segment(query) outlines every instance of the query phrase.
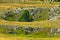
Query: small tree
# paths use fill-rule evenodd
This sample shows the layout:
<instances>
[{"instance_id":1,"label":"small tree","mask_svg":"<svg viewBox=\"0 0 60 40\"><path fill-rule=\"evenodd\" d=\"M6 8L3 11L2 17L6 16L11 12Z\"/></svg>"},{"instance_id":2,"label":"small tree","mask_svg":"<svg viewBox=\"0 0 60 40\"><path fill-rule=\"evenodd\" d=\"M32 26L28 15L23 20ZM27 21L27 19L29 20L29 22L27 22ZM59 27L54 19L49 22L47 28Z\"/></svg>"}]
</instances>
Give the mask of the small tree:
<instances>
[{"instance_id":1,"label":"small tree","mask_svg":"<svg viewBox=\"0 0 60 40\"><path fill-rule=\"evenodd\" d=\"M32 20L32 16L30 15L28 10L24 10L18 20L21 22L31 22Z\"/></svg>"}]
</instances>

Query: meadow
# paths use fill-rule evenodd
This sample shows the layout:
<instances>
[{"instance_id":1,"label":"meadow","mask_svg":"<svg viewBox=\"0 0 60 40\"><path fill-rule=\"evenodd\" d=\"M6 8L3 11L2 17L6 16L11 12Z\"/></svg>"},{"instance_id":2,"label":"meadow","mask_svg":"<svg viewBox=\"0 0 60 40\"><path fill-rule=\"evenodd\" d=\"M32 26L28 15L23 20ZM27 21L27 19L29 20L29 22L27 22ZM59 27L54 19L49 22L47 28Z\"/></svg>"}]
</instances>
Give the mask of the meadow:
<instances>
[{"instance_id":1,"label":"meadow","mask_svg":"<svg viewBox=\"0 0 60 40\"><path fill-rule=\"evenodd\" d=\"M60 28L60 22L59 24L60 20L58 20L50 21L52 20L48 21L49 20L45 21L40 21L28 22L18 22L10 21L0 20L0 26L3 25L6 27L7 27L11 25L12 26L17 26L22 27L20 26L24 27L23 26L37 28L35 27L48 28ZM43 34L41 33L33 35L31 34L26 35L24 34L15 34L17 35L13 34L4 34L6 33L2 34L4 33L1 34L1 28L0 30L0 40L59 40L60 38L60 36L59 35L55 36L48 36L47 34ZM7 31L8 31L8 30L7 29Z\"/></svg>"},{"instance_id":2,"label":"meadow","mask_svg":"<svg viewBox=\"0 0 60 40\"><path fill-rule=\"evenodd\" d=\"M44 28L42 27L51 28L60 28L60 22L59 24L60 20L56 20L52 21L51 20L47 21L49 20L45 21L41 21L29 22L19 22L7 21L3 20L1 21L0 19L0 25L10 25L23 26L28 26L37 27L38 26Z\"/></svg>"},{"instance_id":3,"label":"meadow","mask_svg":"<svg viewBox=\"0 0 60 40\"><path fill-rule=\"evenodd\" d=\"M3 25L5 27L9 26L10 27L10 26L19 26L20 27L26 26L26 27L32 27L32 28L41 27L41 28L60 28L60 20L53 20L53 21L52 20L46 20L46 21L33 21L33 22L15 22L15 21L6 21L6 20L4 20L2 18L0 18L1 20L0 20L0 26L2 26ZM24 35L24 34L22 34L20 35L20 34L15 35L15 34L1 34L1 29L0 29L0 40L59 40L60 39L60 35L57 36L53 36L53 37L47 36L47 34L44 35L41 33L41 34L36 34L36 36L34 35L31 36L31 34L30 35ZM7 9L23 8L22 7L36 7L39 8L39 7L47 7L48 8L48 7L57 7L57 6L60 6L60 3L59 2L55 2L50 4L47 3L42 3L40 4L40 2L37 2L38 3L34 2L34 3L32 2L32 3L28 3L28 4L27 3L24 4L24 3L19 4L19 3L13 3L13 4L12 3L0 3L0 13L4 11L4 12L7 11ZM3 31L5 31L4 29ZM33 3L33 4L32 4ZM1 15L0 16L1 16ZM42 34L42 35L41 35Z\"/></svg>"}]
</instances>

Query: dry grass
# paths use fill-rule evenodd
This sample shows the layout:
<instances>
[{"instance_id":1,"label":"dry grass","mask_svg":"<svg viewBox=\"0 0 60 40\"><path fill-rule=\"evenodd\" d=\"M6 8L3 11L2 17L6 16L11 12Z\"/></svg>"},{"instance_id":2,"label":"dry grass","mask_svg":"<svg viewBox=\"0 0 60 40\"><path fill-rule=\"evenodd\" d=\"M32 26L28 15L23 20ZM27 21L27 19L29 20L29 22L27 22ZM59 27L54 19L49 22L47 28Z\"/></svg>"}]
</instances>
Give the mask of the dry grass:
<instances>
[{"instance_id":1,"label":"dry grass","mask_svg":"<svg viewBox=\"0 0 60 40\"><path fill-rule=\"evenodd\" d=\"M52 28L56 28L54 27L59 28L60 28L60 20L50 21L42 21L38 22L40 21L34 22L18 22L8 21L0 20L0 25L3 25L1 24L6 25L14 25L21 26L25 26L38 27L43 27Z\"/></svg>"},{"instance_id":2,"label":"dry grass","mask_svg":"<svg viewBox=\"0 0 60 40\"><path fill-rule=\"evenodd\" d=\"M37 22L39 21L33 22L16 22L10 21L0 20L0 25L3 25L1 24L6 25L14 25L21 26L25 26L38 27L42 27L55 28L55 27L58 28L59 27L60 29L60 20L50 21L41 21ZM33 7L31 6L36 7L50 7L59 6L59 2L57 6L57 4L51 5L53 4L46 5L48 4L34 4L36 5L32 4L17 4L13 3L15 4L0 4L0 9L1 11L6 10L9 8L13 9L12 8L14 9L20 7L29 7L27 6ZM14 36L12 37L11 35L10 37L3 34L0 34L0 40L60 40L60 38L38 38L26 37Z\"/></svg>"},{"instance_id":3,"label":"dry grass","mask_svg":"<svg viewBox=\"0 0 60 40\"><path fill-rule=\"evenodd\" d=\"M3 10L3 11L8 9L9 8L13 9L23 7L50 7L59 6L59 3L58 5L56 4L51 5L53 4L24 4L12 3L7 3L9 4L6 3L4 4L0 4L0 11Z\"/></svg>"},{"instance_id":4,"label":"dry grass","mask_svg":"<svg viewBox=\"0 0 60 40\"><path fill-rule=\"evenodd\" d=\"M8 7L6 8L11 7L27 7L31 6L36 7L50 7L59 6L59 4L24 4L12 3L14 4L10 3L11 4L7 3L9 4L0 4L0 7Z\"/></svg>"},{"instance_id":5,"label":"dry grass","mask_svg":"<svg viewBox=\"0 0 60 40\"><path fill-rule=\"evenodd\" d=\"M7 36L3 34L0 34L0 40L60 40L60 38L37 38L29 37L25 37L15 36L11 37L13 36Z\"/></svg>"}]
</instances>

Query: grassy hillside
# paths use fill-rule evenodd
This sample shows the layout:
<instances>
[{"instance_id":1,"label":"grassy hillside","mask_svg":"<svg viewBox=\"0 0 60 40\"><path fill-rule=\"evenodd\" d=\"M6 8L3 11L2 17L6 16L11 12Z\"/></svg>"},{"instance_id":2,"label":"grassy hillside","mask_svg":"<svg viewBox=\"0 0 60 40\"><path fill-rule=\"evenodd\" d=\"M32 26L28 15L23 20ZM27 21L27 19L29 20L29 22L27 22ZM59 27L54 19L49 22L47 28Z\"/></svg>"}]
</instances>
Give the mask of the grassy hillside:
<instances>
[{"instance_id":1,"label":"grassy hillside","mask_svg":"<svg viewBox=\"0 0 60 40\"><path fill-rule=\"evenodd\" d=\"M4 29L2 29L0 28L0 39L3 40L9 40L7 39L11 40L19 40L17 39L21 40L19 39L26 40L38 40L36 39L41 40L59 40L60 36L59 35L55 35L53 34L55 33L51 34L51 36L47 34L50 33L48 31L46 32L47 29L45 31L41 31L35 34L35 33L28 34L24 34L20 32L20 34L15 34L17 35L13 34L4 33L7 31L8 33L8 30ZM21 27L25 27L23 26L27 27L38 28L36 27L44 28L60 28L60 22L59 24L60 20L48 21L41 21L29 22L16 22L10 21L0 20L0 27L2 26L6 27L4 28L9 27L16 26ZM3 30L3 34L2 32ZM13 39L12 37L13 35ZM11 38L12 39L10 39L10 38Z\"/></svg>"},{"instance_id":2,"label":"grassy hillside","mask_svg":"<svg viewBox=\"0 0 60 40\"><path fill-rule=\"evenodd\" d=\"M53 28L54 29L54 28L60 28L60 20L54 20L52 21L52 20L45 20L45 21L40 21L41 20L43 19L43 20L45 19L45 17L48 17L49 16L44 14L44 12L42 12L42 14L41 13L42 16L41 19L38 19L39 21L33 21L33 22L15 22L15 21L6 21L6 20L3 20L3 18L2 17L0 17L0 40L59 40L60 37L60 35L55 35L55 32L56 30L52 33L49 32L50 31L49 28ZM30 2L24 2L22 1L22 2L17 2L15 1L17 3L13 3L13 1L11 0L11 2L8 3L5 3L8 2L7 0L6 2L4 0L2 0L3 2L0 1L0 16L3 16L1 15L2 12L5 12L8 11L8 9L12 10L12 9L23 8L24 7L25 8L25 7L36 7L36 8L39 8L39 7L45 7L46 8L60 7L60 2L51 2L51 3L44 3L41 1L38 0L37 2L36 0ZM25 33L20 30L20 29L17 30L17 32L20 32L16 34L14 32L13 34L8 33L9 31L12 31L15 32L16 30L13 29L14 28L17 26L19 28L22 27L23 28L23 27L31 27L31 28L37 28L38 26L39 28L43 28L44 29L44 28L48 28L48 30L46 29L42 31L39 31L38 33L35 34L35 32L34 32L33 33L31 32L31 34L22 34ZM5 28L12 28L11 30L7 29L7 30ZM59 12L60 15L60 12ZM21 33L19 34L19 33ZM17 0L18 1L18 0ZM27 3L28 3L28 4ZM46 13L46 12L45 12ZM50 34L49 33L50 33Z\"/></svg>"}]
</instances>

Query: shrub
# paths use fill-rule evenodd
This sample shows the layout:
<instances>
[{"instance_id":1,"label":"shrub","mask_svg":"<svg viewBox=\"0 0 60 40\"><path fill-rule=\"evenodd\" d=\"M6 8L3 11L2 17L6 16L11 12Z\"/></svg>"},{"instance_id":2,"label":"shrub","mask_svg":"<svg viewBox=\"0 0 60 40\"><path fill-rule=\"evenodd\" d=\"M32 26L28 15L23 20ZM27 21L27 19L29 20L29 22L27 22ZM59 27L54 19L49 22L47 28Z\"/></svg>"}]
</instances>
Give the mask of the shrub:
<instances>
[{"instance_id":1,"label":"shrub","mask_svg":"<svg viewBox=\"0 0 60 40\"><path fill-rule=\"evenodd\" d=\"M32 20L32 18L31 13L30 15L28 10L24 10L18 20L21 22L31 22Z\"/></svg>"},{"instance_id":2,"label":"shrub","mask_svg":"<svg viewBox=\"0 0 60 40\"><path fill-rule=\"evenodd\" d=\"M5 13L6 19L4 20L14 21L15 18L14 17L15 15L13 11L10 11Z\"/></svg>"}]
</instances>

